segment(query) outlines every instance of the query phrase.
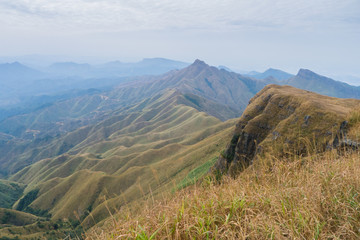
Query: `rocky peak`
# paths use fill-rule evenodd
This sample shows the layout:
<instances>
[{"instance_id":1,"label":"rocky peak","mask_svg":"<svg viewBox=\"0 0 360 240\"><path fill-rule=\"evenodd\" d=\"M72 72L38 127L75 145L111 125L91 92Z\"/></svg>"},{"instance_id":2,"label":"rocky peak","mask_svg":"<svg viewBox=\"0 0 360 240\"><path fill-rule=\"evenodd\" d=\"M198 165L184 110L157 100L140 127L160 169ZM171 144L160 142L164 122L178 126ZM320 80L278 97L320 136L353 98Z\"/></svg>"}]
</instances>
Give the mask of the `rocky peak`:
<instances>
[{"instance_id":1,"label":"rocky peak","mask_svg":"<svg viewBox=\"0 0 360 240\"><path fill-rule=\"evenodd\" d=\"M305 78L314 78L319 77L319 75L307 69L300 69L297 74L298 77Z\"/></svg>"},{"instance_id":2,"label":"rocky peak","mask_svg":"<svg viewBox=\"0 0 360 240\"><path fill-rule=\"evenodd\" d=\"M189 66L195 67L199 67L203 68L208 67L210 66L203 61L198 59L196 59L192 65Z\"/></svg>"}]
</instances>

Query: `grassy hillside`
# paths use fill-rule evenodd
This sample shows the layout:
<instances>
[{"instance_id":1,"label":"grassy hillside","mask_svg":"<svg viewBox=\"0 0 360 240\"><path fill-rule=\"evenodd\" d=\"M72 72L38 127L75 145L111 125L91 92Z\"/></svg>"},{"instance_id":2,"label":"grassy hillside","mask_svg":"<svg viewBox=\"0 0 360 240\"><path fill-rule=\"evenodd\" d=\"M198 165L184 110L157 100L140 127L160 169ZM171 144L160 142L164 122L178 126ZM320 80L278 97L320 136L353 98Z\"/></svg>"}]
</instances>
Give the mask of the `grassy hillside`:
<instances>
[{"instance_id":1,"label":"grassy hillside","mask_svg":"<svg viewBox=\"0 0 360 240\"><path fill-rule=\"evenodd\" d=\"M194 186L185 189L174 196L166 197L157 201L150 198L143 204L138 206L137 211L129 208L123 208L104 225L100 228L94 228L86 234L87 239L105 239L114 238L143 239L360 239L360 150L352 145L341 145L319 152L315 144L308 144L308 154L305 156L296 151L284 156L281 151L276 150L278 144L274 140L271 145L267 145L270 154L259 154L252 164L235 177L224 176L220 179L214 176L205 177ZM346 103L341 109L342 100L328 99L324 103L327 107L332 106L332 111L338 111L345 121L349 123L347 130L347 137L359 135L360 131L360 117L359 110L349 109L351 101ZM284 97L287 93L293 96L296 90L285 87ZM306 96L318 99L317 95L302 93Z\"/></svg>"},{"instance_id":2,"label":"grassy hillside","mask_svg":"<svg viewBox=\"0 0 360 240\"><path fill-rule=\"evenodd\" d=\"M203 62L197 60L195 63L184 69L156 77L151 77L125 84L108 91L100 91L94 90L79 96L54 102L43 106L31 112L10 117L0 122L0 134L6 138L0 140L0 151L4 153L0 158L1 175L6 176L14 174L23 168L45 158L53 157L63 154L73 147L73 143L59 145L63 135L75 131L79 134L86 134L87 126L96 124L106 119L115 120L114 114L119 117L120 113L124 116L134 109L134 104L141 108L147 105L148 101L166 93L169 89L173 89L184 96L178 98L178 103L184 104L215 117L223 121L239 116L251 97L265 85L255 80L209 66Z\"/></svg>"},{"instance_id":3,"label":"grassy hillside","mask_svg":"<svg viewBox=\"0 0 360 240\"><path fill-rule=\"evenodd\" d=\"M284 159L263 159L256 164L247 169L235 179L227 177L219 183L209 180L204 180L201 184L181 192L174 197L144 204L137 213L125 209L115 218L108 222L107 227L97 228L87 234L87 239L110 239L114 238L143 239L205 239L359 239L360 217L359 213L360 201L360 165L358 152L338 155L336 151L320 155L314 155L310 158Z\"/></svg>"},{"instance_id":4,"label":"grassy hillside","mask_svg":"<svg viewBox=\"0 0 360 240\"><path fill-rule=\"evenodd\" d=\"M53 219L71 218L75 220L78 216L84 227L91 225L109 216L109 211L114 212L122 206L151 194L156 198L162 193L173 189L184 180L191 170L200 166L202 170L195 175L199 177L209 169L213 160L225 146L231 135L235 121L222 122L218 119L201 112L189 106L193 104L188 98L177 91L171 90L124 109L112 112L111 116L94 125L90 125L69 133L42 147L39 154L44 156L53 154L55 157L43 159L20 171L10 178L15 181L27 184L24 197L14 206L18 209L39 214L51 214ZM59 151L65 152L56 156Z\"/></svg>"},{"instance_id":5,"label":"grassy hillside","mask_svg":"<svg viewBox=\"0 0 360 240\"><path fill-rule=\"evenodd\" d=\"M126 238L191 239L309 239L359 239L360 235L360 174L360 143L358 139L360 131L360 100L340 99L328 97L286 86L284 87L273 85L265 88L253 98L236 126L235 132L225 152L221 153L216 166L219 170L219 162L225 163L225 168L238 163L242 168L242 172L234 171L231 177L227 175L208 175L194 186L189 187L171 197L165 197L157 201L150 197L146 203L139 205L135 212L133 208L123 208L101 228L93 228L87 235L88 239ZM201 165L188 173L179 186L185 186L196 172L201 172Z\"/></svg>"},{"instance_id":6,"label":"grassy hillside","mask_svg":"<svg viewBox=\"0 0 360 240\"><path fill-rule=\"evenodd\" d=\"M0 208L0 214L1 218L6 219L11 219L10 224L0 224L0 240L8 240L27 239L31 240L36 239L47 239L51 240L62 239L78 239L81 235L80 233L75 231L74 227L72 226L71 222L55 221L50 221L42 219L30 214L16 211L12 210L6 210L3 216Z\"/></svg>"},{"instance_id":7,"label":"grassy hillside","mask_svg":"<svg viewBox=\"0 0 360 240\"><path fill-rule=\"evenodd\" d=\"M21 226L30 224L34 223L41 218L31 214L18 211L12 209L8 209L0 208L0 226L13 225L17 226Z\"/></svg>"},{"instance_id":8,"label":"grassy hillside","mask_svg":"<svg viewBox=\"0 0 360 240\"><path fill-rule=\"evenodd\" d=\"M102 90L90 89L79 96L64 99L46 104L33 111L23 114L19 114L2 120L0 126L0 132L8 134L24 139L33 139L60 134L97 121L101 118L103 114L111 112L116 109L128 106L154 96L169 89L176 89L184 94L196 95L223 106L221 113L207 108L200 110L212 114L216 114L216 117L222 120L226 120L234 117L238 117L245 108L249 99L265 85L261 82L233 73L232 73L212 67L198 60L188 67L178 71L173 71L161 76L153 77L143 77L135 78L128 83L124 83L113 89L106 91Z\"/></svg>"},{"instance_id":9,"label":"grassy hillside","mask_svg":"<svg viewBox=\"0 0 360 240\"><path fill-rule=\"evenodd\" d=\"M255 161L258 156L269 154L279 154L283 156L295 155L308 155L312 153L319 153L337 146L351 144L351 141L357 141L358 138L351 139L346 133L351 129L349 116L355 110L360 108L360 101L353 99L342 99L329 97L302 90L287 86L268 85L253 98L237 124L231 143L219 159L217 163L217 169L223 172L228 172L235 174L239 170Z\"/></svg>"}]
</instances>

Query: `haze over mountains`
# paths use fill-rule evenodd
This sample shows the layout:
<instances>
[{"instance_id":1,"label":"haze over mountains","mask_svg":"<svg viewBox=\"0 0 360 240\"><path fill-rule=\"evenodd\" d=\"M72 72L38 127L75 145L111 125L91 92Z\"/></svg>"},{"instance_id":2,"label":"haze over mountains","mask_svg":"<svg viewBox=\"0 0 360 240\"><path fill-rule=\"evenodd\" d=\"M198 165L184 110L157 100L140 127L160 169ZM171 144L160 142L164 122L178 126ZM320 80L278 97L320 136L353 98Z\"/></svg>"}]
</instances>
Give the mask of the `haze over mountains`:
<instances>
[{"instance_id":1,"label":"haze over mountains","mask_svg":"<svg viewBox=\"0 0 360 240\"><path fill-rule=\"evenodd\" d=\"M26 66L18 62L0 64L0 107L5 107L23 102L27 97L43 95L52 95L75 89L102 88L116 85L130 80L129 77L148 75L159 75L175 69L180 69L185 67L190 64L161 58L154 58L152 59L145 59L136 63L111 62L99 65L82 64L71 62L65 62L55 63L47 67L42 67L35 69Z\"/></svg>"},{"instance_id":2,"label":"haze over mountains","mask_svg":"<svg viewBox=\"0 0 360 240\"><path fill-rule=\"evenodd\" d=\"M302 68L295 77L279 70L271 69L261 74L247 76L210 66L199 59L189 66L185 63L161 59L148 59L136 64L110 63L95 67L87 64L59 63L48 67L48 72L33 70L18 63L3 65L1 69L9 80L2 91L12 89L20 94L34 94L28 88L42 87L41 82L52 81L38 93L45 90L57 94L27 98L26 102L17 101L16 108L9 107L0 111L0 177L7 180L0 182L8 197L0 207L12 206L16 210L49 217L53 220L66 218L75 219L74 211L80 218L80 223L88 227L108 217L108 207L113 211L127 204L135 202L150 194L156 195L188 185L190 181L188 175L196 173L196 178L206 174L233 136L233 129L238 119L247 108L242 118L249 122L254 120L249 128L269 133L265 139L271 139L270 130L276 129L281 136L288 136L283 127L287 121L278 122L274 125L265 122L277 118L289 121L311 115L310 122L317 118L317 113L307 112L299 113L304 99L311 97L315 105L333 100L329 97L320 97L316 94L294 89L290 87L266 86L270 83L289 85L334 97L351 98L360 98L360 88L330 79ZM345 117L345 113L338 114L335 105L358 104L357 100L340 100L334 104L326 105L338 118L336 124ZM50 73L60 78L54 80L38 79ZM105 71L104 79L95 78L101 71ZM288 93L301 96L292 100ZM265 110L276 104L276 111ZM31 223L34 217L26 216ZM265 138L257 135L259 142ZM344 107L348 113L350 107ZM245 134L245 140L251 138ZM274 117L274 112L280 113ZM75 90L70 87L80 88Z\"/></svg>"},{"instance_id":3,"label":"haze over mountains","mask_svg":"<svg viewBox=\"0 0 360 240\"><path fill-rule=\"evenodd\" d=\"M294 75L288 73L281 70L270 68L269 69L262 73L255 72L251 72L246 74L245 75L258 79L265 79L271 77L281 81L284 80L286 80L294 76Z\"/></svg>"}]
</instances>

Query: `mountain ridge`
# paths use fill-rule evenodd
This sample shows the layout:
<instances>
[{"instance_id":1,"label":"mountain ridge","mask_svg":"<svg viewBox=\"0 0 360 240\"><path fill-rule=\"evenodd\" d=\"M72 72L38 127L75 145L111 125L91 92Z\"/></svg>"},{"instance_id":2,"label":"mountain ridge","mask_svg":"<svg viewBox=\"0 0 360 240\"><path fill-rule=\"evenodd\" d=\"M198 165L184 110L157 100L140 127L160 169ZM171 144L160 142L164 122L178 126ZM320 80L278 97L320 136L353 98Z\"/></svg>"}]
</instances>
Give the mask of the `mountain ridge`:
<instances>
[{"instance_id":1,"label":"mountain ridge","mask_svg":"<svg viewBox=\"0 0 360 240\"><path fill-rule=\"evenodd\" d=\"M192 166L201 164L216 156L218 149L223 145L220 141L228 136L229 131L233 125L233 120L223 123L214 117L205 114L185 105L186 98L174 89L163 94L135 105L128 112L120 111L110 118L91 126L87 126L68 134L58 146L68 146L64 153L50 158L45 158L23 169L10 178L15 181L27 184L25 194L34 189L39 189L38 196L28 207L49 211L56 218L72 216L73 210L80 211L80 216L90 205L94 209L93 216L98 220L108 215L101 196L105 194L115 204L114 199L104 192L103 185L114 194L119 194L117 206L122 205L124 196L128 201L140 198L139 192L136 190L140 175L142 187L147 188L146 184L151 183L154 193L160 191L159 188L169 188L172 184L166 180L166 176L160 173L162 185L158 186L157 182L148 166L152 166L160 172L165 163L169 168L170 176L181 178ZM85 192L89 198L78 206L78 201ZM85 224L91 224L92 220L86 217ZM174 159L184 159L174 165ZM76 186L84 190L76 190L72 186ZM120 186L114 183L120 182L125 183ZM94 190L89 191L84 189L90 188ZM145 175L147 180L145 185L144 181ZM211 148L207 145L211 141ZM192 157L188 154L195 153ZM148 194L148 190L143 190Z\"/></svg>"},{"instance_id":2,"label":"mountain ridge","mask_svg":"<svg viewBox=\"0 0 360 240\"><path fill-rule=\"evenodd\" d=\"M305 154L316 149L315 153L322 152L332 147L338 147L339 141L344 135L348 124L345 120L354 109L360 109L360 100L350 99L343 99L326 96L288 86L268 85L251 99L249 105L238 122L232 139L223 155L220 155L218 161L215 166L215 169L221 172L228 172L232 175L235 175L244 168L256 161L256 157L266 153L273 153L275 156L291 152L301 155ZM316 138L316 145L309 147L305 141L315 141ZM300 143L298 139L308 139ZM274 146L278 143L277 147Z\"/></svg>"},{"instance_id":3,"label":"mountain ridge","mask_svg":"<svg viewBox=\"0 0 360 240\"><path fill-rule=\"evenodd\" d=\"M355 98L360 99L360 87L355 87L343 82L337 81L327 77L318 74L307 69L300 69L296 75L285 82L285 84L302 89L312 91L317 93L334 97L345 98Z\"/></svg>"}]
</instances>

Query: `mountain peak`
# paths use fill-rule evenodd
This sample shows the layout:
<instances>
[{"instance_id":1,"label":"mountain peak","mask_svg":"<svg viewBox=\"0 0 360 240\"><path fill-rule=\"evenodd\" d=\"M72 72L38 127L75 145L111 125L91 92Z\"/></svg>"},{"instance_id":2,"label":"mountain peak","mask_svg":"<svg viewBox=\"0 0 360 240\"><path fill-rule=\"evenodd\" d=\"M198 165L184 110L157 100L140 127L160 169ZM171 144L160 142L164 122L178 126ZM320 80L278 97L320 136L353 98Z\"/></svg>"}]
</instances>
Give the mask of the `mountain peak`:
<instances>
[{"instance_id":1,"label":"mountain peak","mask_svg":"<svg viewBox=\"0 0 360 240\"><path fill-rule=\"evenodd\" d=\"M297 76L302 77L308 77L306 78L313 77L318 77L319 75L307 69L300 69L297 74Z\"/></svg>"},{"instance_id":2,"label":"mountain peak","mask_svg":"<svg viewBox=\"0 0 360 240\"><path fill-rule=\"evenodd\" d=\"M207 67L210 66L203 61L198 59L197 59L196 59L192 65L194 66L198 66Z\"/></svg>"}]
</instances>

